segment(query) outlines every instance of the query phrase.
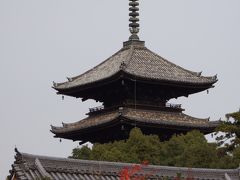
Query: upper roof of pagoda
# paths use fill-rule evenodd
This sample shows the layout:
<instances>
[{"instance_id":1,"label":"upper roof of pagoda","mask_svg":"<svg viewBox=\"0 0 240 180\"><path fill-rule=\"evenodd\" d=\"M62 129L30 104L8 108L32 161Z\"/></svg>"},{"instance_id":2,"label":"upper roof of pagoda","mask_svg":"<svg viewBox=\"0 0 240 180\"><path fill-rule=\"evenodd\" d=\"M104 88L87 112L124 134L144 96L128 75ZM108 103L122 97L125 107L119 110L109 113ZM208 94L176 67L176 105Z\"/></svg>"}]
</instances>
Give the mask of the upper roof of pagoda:
<instances>
[{"instance_id":1,"label":"upper roof of pagoda","mask_svg":"<svg viewBox=\"0 0 240 180\"><path fill-rule=\"evenodd\" d=\"M217 80L217 76L206 77L201 75L201 72L199 73L187 70L167 60L148 49L143 41L135 40L131 40L124 43L123 48L106 60L100 64L86 72L78 76L70 78L66 82L62 83L55 83L53 88L61 92L61 91L68 90L74 88L79 88L104 81L111 81L120 77L126 77L133 79L137 79L150 82L161 83L166 83L175 85L206 86L211 87Z\"/></svg>"}]
</instances>

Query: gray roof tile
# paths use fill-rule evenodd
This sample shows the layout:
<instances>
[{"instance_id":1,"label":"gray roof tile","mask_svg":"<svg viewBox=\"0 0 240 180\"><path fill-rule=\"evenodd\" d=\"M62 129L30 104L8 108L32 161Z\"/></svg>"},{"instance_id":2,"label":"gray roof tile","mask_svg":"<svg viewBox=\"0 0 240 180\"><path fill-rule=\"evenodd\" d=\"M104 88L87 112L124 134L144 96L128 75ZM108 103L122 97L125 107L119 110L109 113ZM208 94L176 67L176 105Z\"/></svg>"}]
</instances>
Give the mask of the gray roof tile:
<instances>
[{"instance_id":1,"label":"gray roof tile","mask_svg":"<svg viewBox=\"0 0 240 180\"><path fill-rule=\"evenodd\" d=\"M52 132L56 134L66 133L76 131L82 130L91 127L93 127L107 123L117 119L118 117L124 118L138 122L143 122L153 124L157 124L177 126L197 128L212 128L216 127L219 123L219 121L213 122L209 121L209 119L201 119L192 117L185 114L181 112L170 112L162 111L148 110L140 109L124 108L122 110L121 108L121 113L117 110L88 117L84 119L74 123L65 124L64 122L62 127L58 127L52 126Z\"/></svg>"},{"instance_id":2,"label":"gray roof tile","mask_svg":"<svg viewBox=\"0 0 240 180\"><path fill-rule=\"evenodd\" d=\"M60 90L72 88L82 86L89 84L109 78L121 71L139 78L161 81L166 81L174 83L201 84L212 84L217 81L217 77L207 77L201 76L201 73L198 73L187 70L168 61L155 53L151 51L143 45L130 45L124 47L119 51L105 61L95 67L84 73L78 76L71 78L68 82L54 84L54 89Z\"/></svg>"},{"instance_id":3,"label":"gray roof tile","mask_svg":"<svg viewBox=\"0 0 240 180\"><path fill-rule=\"evenodd\" d=\"M15 176L17 180L22 179L28 180L32 179L43 178L42 172L41 174L38 168L33 163L38 159L41 165L49 175L51 179L58 180L71 180L69 179L81 180L85 179L94 180L98 179L105 180L119 180L120 172L123 168L130 167L134 165L127 163L107 162L97 161L79 160L63 158L59 158L43 156L21 153L17 151L17 156L21 158L21 161L15 161L11 173L10 177ZM167 176L173 179L179 171L186 178L190 171L195 179L205 180L209 179L216 180L225 180L225 173L233 180L239 180L239 169L212 169L192 168L192 169L181 167L177 167L155 166L150 165L148 166L143 166L142 171L138 174L152 174L151 177L155 179L160 177ZM32 169L24 169L25 166L30 166ZM20 166L20 169L15 168ZM71 171L68 171L70 167Z\"/></svg>"}]
</instances>

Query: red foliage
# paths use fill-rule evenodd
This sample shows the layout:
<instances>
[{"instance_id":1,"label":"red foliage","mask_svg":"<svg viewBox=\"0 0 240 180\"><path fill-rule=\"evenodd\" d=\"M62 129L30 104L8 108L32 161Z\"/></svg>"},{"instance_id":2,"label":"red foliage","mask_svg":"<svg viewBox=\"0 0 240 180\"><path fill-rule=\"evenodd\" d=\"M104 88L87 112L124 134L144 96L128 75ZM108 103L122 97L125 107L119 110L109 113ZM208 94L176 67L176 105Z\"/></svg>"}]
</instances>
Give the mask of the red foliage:
<instances>
[{"instance_id":1,"label":"red foliage","mask_svg":"<svg viewBox=\"0 0 240 180\"><path fill-rule=\"evenodd\" d=\"M153 175L157 172L156 171L151 172L148 174L143 175L139 175L142 170L142 168L148 166L149 164L149 162L147 161L143 161L142 164L138 165L133 165L130 167L124 167L120 172L120 180L144 180ZM193 180L194 179L191 173L191 169L188 170L188 175L186 179L185 180L191 180ZM184 180L182 177L176 177L173 179L178 180Z\"/></svg>"},{"instance_id":2,"label":"red foliage","mask_svg":"<svg viewBox=\"0 0 240 180\"><path fill-rule=\"evenodd\" d=\"M190 167L188 170L188 175L186 179L187 180L194 180L192 173L192 169Z\"/></svg>"},{"instance_id":3,"label":"red foliage","mask_svg":"<svg viewBox=\"0 0 240 180\"><path fill-rule=\"evenodd\" d=\"M143 161L142 164L138 165L132 165L131 167L127 167L123 168L120 172L120 180L144 180L146 177L146 175L136 175L141 172L143 167L148 165L149 164L148 161Z\"/></svg>"}]
</instances>

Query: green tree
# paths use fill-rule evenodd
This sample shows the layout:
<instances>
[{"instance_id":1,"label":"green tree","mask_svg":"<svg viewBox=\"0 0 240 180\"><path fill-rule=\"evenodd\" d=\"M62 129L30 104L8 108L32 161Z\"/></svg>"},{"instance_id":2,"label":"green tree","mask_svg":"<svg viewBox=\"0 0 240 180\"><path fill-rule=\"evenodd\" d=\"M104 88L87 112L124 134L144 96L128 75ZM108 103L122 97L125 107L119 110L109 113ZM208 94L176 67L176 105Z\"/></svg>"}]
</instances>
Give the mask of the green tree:
<instances>
[{"instance_id":1,"label":"green tree","mask_svg":"<svg viewBox=\"0 0 240 180\"><path fill-rule=\"evenodd\" d=\"M218 142L219 146L221 146L222 151L221 153L226 155L227 153L232 159L230 168L232 167L236 167L240 165L240 111L236 112L234 112L232 113L226 114L226 121L225 121L221 124L217 130L223 132L224 132L224 134L216 138ZM224 162L225 164L228 163L226 160Z\"/></svg>"},{"instance_id":2,"label":"green tree","mask_svg":"<svg viewBox=\"0 0 240 180\"><path fill-rule=\"evenodd\" d=\"M74 148L72 152L72 156L68 157L70 158L79 159L87 160L90 159L91 151L91 149L86 145L84 146L83 146L80 148Z\"/></svg>"},{"instance_id":3,"label":"green tree","mask_svg":"<svg viewBox=\"0 0 240 180\"><path fill-rule=\"evenodd\" d=\"M155 157L159 155L159 150L160 142L158 136L147 136L143 135L140 129L136 128L135 128L130 132L129 139L125 141L115 141L114 143L100 144L95 144L92 149L91 159L99 160L116 161L123 162L140 163L145 160L151 161L152 164L159 164L158 159Z\"/></svg>"},{"instance_id":4,"label":"green tree","mask_svg":"<svg viewBox=\"0 0 240 180\"><path fill-rule=\"evenodd\" d=\"M212 143L208 143L203 134L198 131L193 131L183 135L177 136L173 136L170 140L163 143L160 145L162 146L160 156L161 160L160 160L162 165L174 166L195 167L214 168L218 168L220 162L226 155L222 156L218 156L217 145L217 144Z\"/></svg>"},{"instance_id":5,"label":"green tree","mask_svg":"<svg viewBox=\"0 0 240 180\"><path fill-rule=\"evenodd\" d=\"M220 131L224 132L226 134L217 137L217 138L219 145L223 145L224 144L227 151L230 152L231 152L236 148L240 146L240 111L232 113L226 115L227 120L222 123L217 130Z\"/></svg>"},{"instance_id":6,"label":"green tree","mask_svg":"<svg viewBox=\"0 0 240 180\"><path fill-rule=\"evenodd\" d=\"M233 153L234 163L239 166L240 166L240 147L238 147L234 149Z\"/></svg>"},{"instance_id":7,"label":"green tree","mask_svg":"<svg viewBox=\"0 0 240 180\"><path fill-rule=\"evenodd\" d=\"M240 157L240 148L235 150L232 155L228 155L223 148L219 148L216 143L208 143L203 134L198 131L189 132L185 135L174 136L168 141L160 142L158 136L152 135L148 136L143 134L140 129L134 128L130 133L129 138L125 141L116 141L112 143L100 144L94 144L91 150L86 145L81 148L76 148L73 150L71 158L84 159L119 162L140 163L146 160L151 164L157 165L178 166L191 167L214 168L236 168L238 165ZM237 155L239 159L235 158Z\"/></svg>"}]
</instances>

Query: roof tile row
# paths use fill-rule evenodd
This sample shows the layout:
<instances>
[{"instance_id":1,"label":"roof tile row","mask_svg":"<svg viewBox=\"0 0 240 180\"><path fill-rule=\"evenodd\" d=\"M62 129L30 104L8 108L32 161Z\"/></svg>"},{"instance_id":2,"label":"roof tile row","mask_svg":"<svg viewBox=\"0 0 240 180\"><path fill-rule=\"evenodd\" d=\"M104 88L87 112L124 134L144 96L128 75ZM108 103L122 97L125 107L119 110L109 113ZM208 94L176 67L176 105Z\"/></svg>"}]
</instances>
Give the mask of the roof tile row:
<instances>
[{"instance_id":1,"label":"roof tile row","mask_svg":"<svg viewBox=\"0 0 240 180\"><path fill-rule=\"evenodd\" d=\"M130 168L134 166L133 164L112 162L93 161L83 160L79 160L63 158L59 158L43 156L21 153L16 150L18 159L22 160L15 161L10 172L10 178L14 177L18 180L33 180L47 178L55 180L95 180L99 179L104 180L119 180L121 175L120 172L125 168ZM216 180L223 180L229 177L233 180L238 180L240 171L237 169L212 169L192 168L192 169L181 167L177 167L155 166L150 165L142 167L142 171L135 174L136 175L152 174L148 179L160 179L163 177L168 177L173 180L177 173L181 173L185 178L190 174L196 179L205 180L209 179Z\"/></svg>"}]
</instances>

